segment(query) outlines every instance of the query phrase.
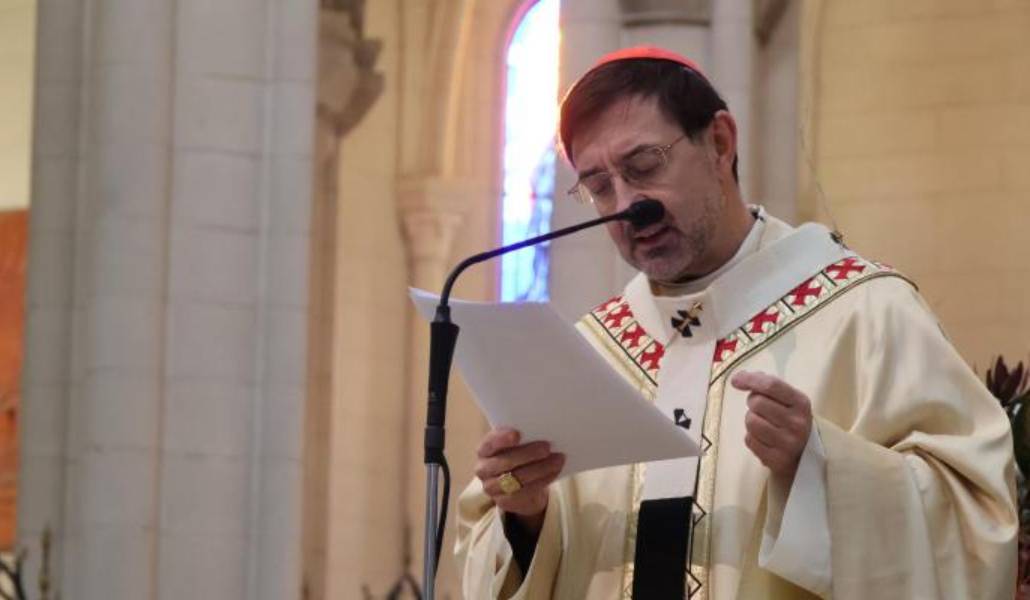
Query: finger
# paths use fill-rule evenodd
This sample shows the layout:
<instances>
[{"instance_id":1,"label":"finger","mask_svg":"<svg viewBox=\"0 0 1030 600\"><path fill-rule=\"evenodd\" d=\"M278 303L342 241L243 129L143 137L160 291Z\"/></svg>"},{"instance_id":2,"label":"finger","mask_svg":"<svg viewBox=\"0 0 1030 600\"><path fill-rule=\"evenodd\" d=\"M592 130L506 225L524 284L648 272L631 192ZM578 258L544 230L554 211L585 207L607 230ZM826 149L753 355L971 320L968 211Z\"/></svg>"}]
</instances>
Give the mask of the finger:
<instances>
[{"instance_id":1,"label":"finger","mask_svg":"<svg viewBox=\"0 0 1030 600\"><path fill-rule=\"evenodd\" d=\"M730 383L738 390L754 392L767 396L787 406L792 406L799 403L807 403L807 397L801 392L778 377L764 372L755 372L744 371L736 373Z\"/></svg>"},{"instance_id":2,"label":"finger","mask_svg":"<svg viewBox=\"0 0 1030 600\"><path fill-rule=\"evenodd\" d=\"M765 419L769 423L787 434L790 438L789 443L796 444L799 438L807 439L812 423L811 412L807 406L797 405L788 408L772 399L759 394L752 394L748 399L749 409Z\"/></svg>"},{"instance_id":3,"label":"finger","mask_svg":"<svg viewBox=\"0 0 1030 600\"><path fill-rule=\"evenodd\" d=\"M778 470L786 462L787 454L779 449L766 444L754 436L750 435L745 435L745 444L760 461L765 466L773 470Z\"/></svg>"},{"instance_id":4,"label":"finger","mask_svg":"<svg viewBox=\"0 0 1030 600\"><path fill-rule=\"evenodd\" d=\"M781 448L789 445L790 433L782 428L777 427L755 412L749 411L745 417L746 432L759 440L764 444L771 447Z\"/></svg>"},{"instance_id":5,"label":"finger","mask_svg":"<svg viewBox=\"0 0 1030 600\"><path fill-rule=\"evenodd\" d=\"M548 487L554 480L539 480L522 488L517 492L510 495L498 495L492 497L495 505L503 511L518 514L536 514L546 506Z\"/></svg>"},{"instance_id":6,"label":"finger","mask_svg":"<svg viewBox=\"0 0 1030 600\"><path fill-rule=\"evenodd\" d=\"M525 486L540 480L557 477L564 465L565 461L564 454L556 453L542 460L531 463L518 468L513 473L518 480Z\"/></svg>"},{"instance_id":7,"label":"finger","mask_svg":"<svg viewBox=\"0 0 1030 600\"><path fill-rule=\"evenodd\" d=\"M550 482L555 480L560 473L565 461L563 454L552 454L548 458L525 465L510 472L522 484L520 490L511 494L504 494L501 488L499 476L487 479L484 483L484 490L490 497L513 496L521 494L535 484L542 482Z\"/></svg>"},{"instance_id":8,"label":"finger","mask_svg":"<svg viewBox=\"0 0 1030 600\"><path fill-rule=\"evenodd\" d=\"M510 428L497 428L492 430L485 436L477 450L477 455L481 458L488 458L505 449L517 445L521 437L519 432Z\"/></svg>"},{"instance_id":9,"label":"finger","mask_svg":"<svg viewBox=\"0 0 1030 600\"><path fill-rule=\"evenodd\" d=\"M787 426L793 416L792 409L787 407L776 401L761 394L755 393L750 393L747 399L747 405L750 411L754 412L761 416L774 425L782 427Z\"/></svg>"},{"instance_id":10,"label":"finger","mask_svg":"<svg viewBox=\"0 0 1030 600\"><path fill-rule=\"evenodd\" d=\"M503 450L491 457L478 461L475 473L483 482L488 478L497 476L505 472L513 471L519 467L546 458L551 454L549 442L535 442Z\"/></svg>"}]
</instances>

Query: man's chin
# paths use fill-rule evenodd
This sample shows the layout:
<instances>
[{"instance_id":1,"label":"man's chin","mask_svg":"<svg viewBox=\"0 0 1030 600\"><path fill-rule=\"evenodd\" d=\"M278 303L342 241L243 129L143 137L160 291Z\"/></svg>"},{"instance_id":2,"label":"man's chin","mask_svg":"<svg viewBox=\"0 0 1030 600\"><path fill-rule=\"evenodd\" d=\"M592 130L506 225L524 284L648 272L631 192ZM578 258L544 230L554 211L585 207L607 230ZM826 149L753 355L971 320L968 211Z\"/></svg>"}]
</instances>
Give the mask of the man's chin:
<instances>
[{"instance_id":1,"label":"man's chin","mask_svg":"<svg viewBox=\"0 0 1030 600\"><path fill-rule=\"evenodd\" d=\"M632 266L639 271L643 272L650 280L660 282L675 281L687 270L691 262L691 258L678 255L677 249L664 247L645 250L635 246L630 252L623 252L623 258Z\"/></svg>"},{"instance_id":2,"label":"man's chin","mask_svg":"<svg viewBox=\"0 0 1030 600\"><path fill-rule=\"evenodd\" d=\"M645 260L636 265L637 269L644 273L649 280L662 283L674 282L680 278L685 269L682 265L678 265L665 261L658 260L648 261Z\"/></svg>"}]
</instances>

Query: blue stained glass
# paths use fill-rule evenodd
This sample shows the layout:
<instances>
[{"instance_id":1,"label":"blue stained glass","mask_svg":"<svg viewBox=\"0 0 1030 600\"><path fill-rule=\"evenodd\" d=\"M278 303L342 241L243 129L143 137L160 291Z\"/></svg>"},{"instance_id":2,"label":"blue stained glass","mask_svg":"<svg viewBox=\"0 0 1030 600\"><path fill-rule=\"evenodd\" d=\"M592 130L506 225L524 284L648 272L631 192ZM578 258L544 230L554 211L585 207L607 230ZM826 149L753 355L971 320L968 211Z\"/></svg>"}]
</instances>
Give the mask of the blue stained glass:
<instances>
[{"instance_id":1,"label":"blue stained glass","mask_svg":"<svg viewBox=\"0 0 1030 600\"><path fill-rule=\"evenodd\" d=\"M560 34L559 23L559 0L539 0L527 11L514 32L507 52L507 94L505 110L505 141L503 158L502 243L506 245L549 231L554 197L556 152L554 136L557 124L558 66ZM549 243L503 255L501 266L501 301L542 301L548 299Z\"/></svg>"}]
</instances>

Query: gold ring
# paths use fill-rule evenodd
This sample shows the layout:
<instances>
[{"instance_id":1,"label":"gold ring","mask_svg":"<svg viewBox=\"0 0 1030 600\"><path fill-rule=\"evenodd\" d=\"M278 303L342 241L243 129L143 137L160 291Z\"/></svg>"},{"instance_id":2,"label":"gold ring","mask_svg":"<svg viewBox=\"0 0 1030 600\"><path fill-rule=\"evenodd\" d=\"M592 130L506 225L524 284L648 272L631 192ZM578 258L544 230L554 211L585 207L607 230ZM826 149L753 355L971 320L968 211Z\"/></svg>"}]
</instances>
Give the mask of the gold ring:
<instances>
[{"instance_id":1,"label":"gold ring","mask_svg":"<svg viewBox=\"0 0 1030 600\"><path fill-rule=\"evenodd\" d=\"M501 490L504 495L510 495L519 491L522 487L521 482L510 471L504 473L499 476L498 481Z\"/></svg>"}]
</instances>

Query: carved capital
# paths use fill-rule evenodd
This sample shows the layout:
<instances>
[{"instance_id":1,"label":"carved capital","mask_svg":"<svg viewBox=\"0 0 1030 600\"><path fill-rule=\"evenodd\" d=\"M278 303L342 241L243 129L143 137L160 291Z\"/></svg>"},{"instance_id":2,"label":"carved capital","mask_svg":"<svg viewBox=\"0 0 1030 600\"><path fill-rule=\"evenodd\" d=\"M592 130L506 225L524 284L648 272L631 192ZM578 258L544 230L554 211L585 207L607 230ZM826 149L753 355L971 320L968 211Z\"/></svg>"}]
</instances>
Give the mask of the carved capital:
<instances>
[{"instance_id":1,"label":"carved capital","mask_svg":"<svg viewBox=\"0 0 1030 600\"><path fill-rule=\"evenodd\" d=\"M464 214L472 201L478 187L473 181L437 177L433 176L417 178L404 178L399 181L397 186L398 200L398 209L402 214L426 210L433 212Z\"/></svg>"},{"instance_id":2,"label":"carved capital","mask_svg":"<svg viewBox=\"0 0 1030 600\"><path fill-rule=\"evenodd\" d=\"M462 214L444 213L427 210L417 210L402 214L402 221L405 237L408 243L408 256L414 265L428 261L442 264L449 258L454 237L465 218Z\"/></svg>"},{"instance_id":3,"label":"carved capital","mask_svg":"<svg viewBox=\"0 0 1030 600\"><path fill-rule=\"evenodd\" d=\"M483 183L475 180L429 177L417 179L406 179L398 182L398 215L407 243L407 252L411 268L411 279L413 284L431 289L439 286L451 261L454 240L474 204L486 201L495 202L498 195L490 191Z\"/></svg>"},{"instance_id":4,"label":"carved capital","mask_svg":"<svg viewBox=\"0 0 1030 600\"><path fill-rule=\"evenodd\" d=\"M712 0L619 0L623 16L623 24L629 27L645 25L666 24L710 25L712 17Z\"/></svg>"},{"instance_id":5,"label":"carved capital","mask_svg":"<svg viewBox=\"0 0 1030 600\"><path fill-rule=\"evenodd\" d=\"M399 216L406 241L406 248L411 270L411 283L419 287L434 289L441 285L451 254L455 237L465 219L473 188L468 182L430 177L403 180L398 183L398 206Z\"/></svg>"}]
</instances>

